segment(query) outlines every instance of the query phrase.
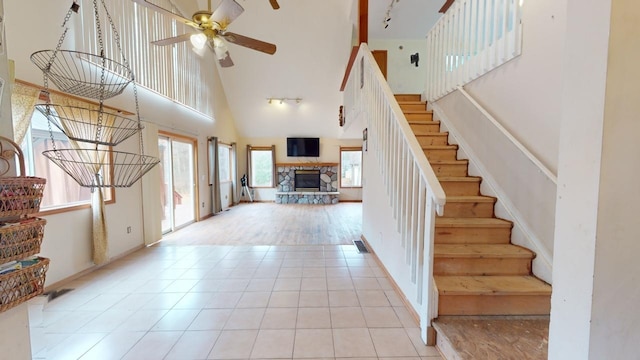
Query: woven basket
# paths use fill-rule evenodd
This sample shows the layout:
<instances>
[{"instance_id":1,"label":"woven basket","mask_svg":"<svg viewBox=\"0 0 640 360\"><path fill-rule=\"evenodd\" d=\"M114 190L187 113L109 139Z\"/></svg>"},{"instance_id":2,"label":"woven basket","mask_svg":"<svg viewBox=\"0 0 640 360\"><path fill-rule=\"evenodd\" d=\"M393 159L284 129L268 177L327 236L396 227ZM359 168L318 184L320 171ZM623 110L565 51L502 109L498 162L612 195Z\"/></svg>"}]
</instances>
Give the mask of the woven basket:
<instances>
[{"instance_id":1,"label":"woven basket","mask_svg":"<svg viewBox=\"0 0 640 360\"><path fill-rule=\"evenodd\" d=\"M8 177L0 178L0 218L5 217L11 217L27 215L39 212L43 194L46 179L42 178L41 177Z\"/></svg>"},{"instance_id":2,"label":"woven basket","mask_svg":"<svg viewBox=\"0 0 640 360\"><path fill-rule=\"evenodd\" d=\"M49 259L45 258L39 257L37 263L22 268L22 269L0 275L0 312L5 311L22 303L34 297L43 293L46 273L49 265Z\"/></svg>"},{"instance_id":3,"label":"woven basket","mask_svg":"<svg viewBox=\"0 0 640 360\"><path fill-rule=\"evenodd\" d=\"M30 218L28 219L23 219L18 222L5 224L5 226L0 227L0 264L15 260L22 259L39 253L44 233L44 227L46 223L46 219L36 218Z\"/></svg>"}]
</instances>

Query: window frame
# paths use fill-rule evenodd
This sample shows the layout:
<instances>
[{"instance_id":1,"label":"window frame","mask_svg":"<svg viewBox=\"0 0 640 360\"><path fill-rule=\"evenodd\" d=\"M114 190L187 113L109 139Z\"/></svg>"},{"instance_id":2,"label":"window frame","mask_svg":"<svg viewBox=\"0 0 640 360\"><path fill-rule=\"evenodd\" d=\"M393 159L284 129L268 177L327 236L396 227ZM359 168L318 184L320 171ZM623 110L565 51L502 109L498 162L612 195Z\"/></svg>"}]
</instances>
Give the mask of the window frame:
<instances>
[{"instance_id":1,"label":"window frame","mask_svg":"<svg viewBox=\"0 0 640 360\"><path fill-rule=\"evenodd\" d=\"M34 216L44 216L91 208L91 198L90 200L79 202L69 203L61 205L51 206L45 209L41 208L39 212L34 214ZM53 89L49 89L49 92L58 96L63 96L75 100L81 101L94 106L100 105L98 103ZM105 200L105 205L116 204L116 194L115 187L105 187L100 189L105 192L105 197L109 200ZM22 149L25 156L25 168L31 169L34 165L26 162L33 160L33 148L31 148L27 157L27 151ZM41 86L22 80L16 78L15 82L23 86L37 89L41 89ZM109 167L108 169L110 176L113 176L113 147L109 147ZM122 113L128 117L134 114L111 106L104 106L105 109ZM37 110L34 109L29 122L29 129L26 136L32 136L31 120L34 114ZM44 191L51 190L51 184L47 184Z\"/></svg>"},{"instance_id":2,"label":"window frame","mask_svg":"<svg viewBox=\"0 0 640 360\"><path fill-rule=\"evenodd\" d=\"M275 175L276 173L275 168L276 164L275 159L275 145L269 146L255 146L247 145L247 157L248 161L247 166L248 186L252 188L262 188L267 189L276 187ZM253 184L252 177L252 166L253 162L252 159L252 155L253 151L267 151L271 152L272 164L271 168L270 185L268 186L257 186Z\"/></svg>"},{"instance_id":3,"label":"window frame","mask_svg":"<svg viewBox=\"0 0 640 360\"><path fill-rule=\"evenodd\" d=\"M339 184L340 188L348 188L352 189L363 188L362 183L363 171L361 170L360 175L360 186L354 186L344 185L342 180L343 178L342 174L343 162L343 155L342 157L343 152L353 152L360 151L360 164L362 170L363 166L363 147L359 146L360 147L340 147L340 155Z\"/></svg>"}]
</instances>

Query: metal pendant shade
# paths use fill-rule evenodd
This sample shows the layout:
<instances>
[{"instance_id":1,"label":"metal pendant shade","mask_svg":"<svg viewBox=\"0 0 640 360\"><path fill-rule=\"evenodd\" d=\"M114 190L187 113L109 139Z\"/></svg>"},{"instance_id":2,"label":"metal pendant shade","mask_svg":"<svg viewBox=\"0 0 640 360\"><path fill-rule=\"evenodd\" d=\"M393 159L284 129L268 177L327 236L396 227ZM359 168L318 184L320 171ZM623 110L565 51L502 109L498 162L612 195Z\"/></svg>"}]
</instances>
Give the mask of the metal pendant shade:
<instances>
[{"instance_id":1,"label":"metal pendant shade","mask_svg":"<svg viewBox=\"0 0 640 360\"><path fill-rule=\"evenodd\" d=\"M144 155L144 149L136 86L133 73L117 40L117 48L122 58L120 62L107 58L103 46L99 1L109 22L113 37L119 40L119 35L103 0L93 0L95 22L98 32L100 46L99 55L60 49L68 29L64 30L55 50L42 50L31 54L31 60L43 73L45 90L48 94L49 80L64 92L81 97L95 99L100 103L96 110L82 107L51 104L49 96L46 103L34 107L48 119L52 148L42 154L72 177L80 186L93 188L110 187L130 187L160 162L158 158ZM135 120L105 111L104 100L122 94L129 83L133 83L133 92L136 109ZM140 154L110 150L109 147L118 145L135 134L139 135ZM53 133L53 126L70 138L72 149L57 149ZM78 11L79 5L74 1L64 20L63 28L73 13Z\"/></svg>"}]
</instances>

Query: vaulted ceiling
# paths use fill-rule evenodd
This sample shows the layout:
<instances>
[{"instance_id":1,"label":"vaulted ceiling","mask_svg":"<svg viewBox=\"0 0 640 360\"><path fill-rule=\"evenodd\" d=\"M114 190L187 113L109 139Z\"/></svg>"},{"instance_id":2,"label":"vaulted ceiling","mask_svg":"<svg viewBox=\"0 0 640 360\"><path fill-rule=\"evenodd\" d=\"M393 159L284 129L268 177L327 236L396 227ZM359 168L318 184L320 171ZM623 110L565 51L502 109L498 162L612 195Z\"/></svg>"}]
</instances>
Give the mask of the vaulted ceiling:
<instances>
[{"instance_id":1,"label":"vaulted ceiling","mask_svg":"<svg viewBox=\"0 0 640 360\"><path fill-rule=\"evenodd\" d=\"M273 56L231 44L227 47L236 66L229 68L219 68L220 77L240 136L249 138L268 137L304 136L336 138L347 138L359 136L359 132L344 133L338 125L338 111L343 95L339 90L353 41L357 15L357 0L279 0L280 10L272 10L268 0L237 0L246 11L229 26L230 31L276 44L278 49ZM439 16L437 12L443 0L369 0L369 38L392 39L422 39ZM207 0L173 0L187 18L196 11L207 8ZM269 104L267 98L302 98L301 102L286 101L281 105L278 100ZM212 53L208 53L212 66L218 66ZM387 16L392 17L385 29L383 21ZM217 7L219 0L212 0L213 8Z\"/></svg>"}]
</instances>

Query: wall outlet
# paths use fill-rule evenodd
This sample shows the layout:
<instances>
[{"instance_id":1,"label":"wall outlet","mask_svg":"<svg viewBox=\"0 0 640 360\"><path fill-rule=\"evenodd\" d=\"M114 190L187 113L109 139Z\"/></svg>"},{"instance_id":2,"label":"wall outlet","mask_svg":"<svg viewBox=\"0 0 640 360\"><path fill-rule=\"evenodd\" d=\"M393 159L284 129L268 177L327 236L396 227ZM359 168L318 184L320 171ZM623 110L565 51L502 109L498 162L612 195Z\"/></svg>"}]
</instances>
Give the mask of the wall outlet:
<instances>
[{"instance_id":1,"label":"wall outlet","mask_svg":"<svg viewBox=\"0 0 640 360\"><path fill-rule=\"evenodd\" d=\"M128 234L131 233L132 229L131 226L128 226L126 230Z\"/></svg>"},{"instance_id":2,"label":"wall outlet","mask_svg":"<svg viewBox=\"0 0 640 360\"><path fill-rule=\"evenodd\" d=\"M205 203L203 201L201 206L202 206L203 209L205 207Z\"/></svg>"}]
</instances>

